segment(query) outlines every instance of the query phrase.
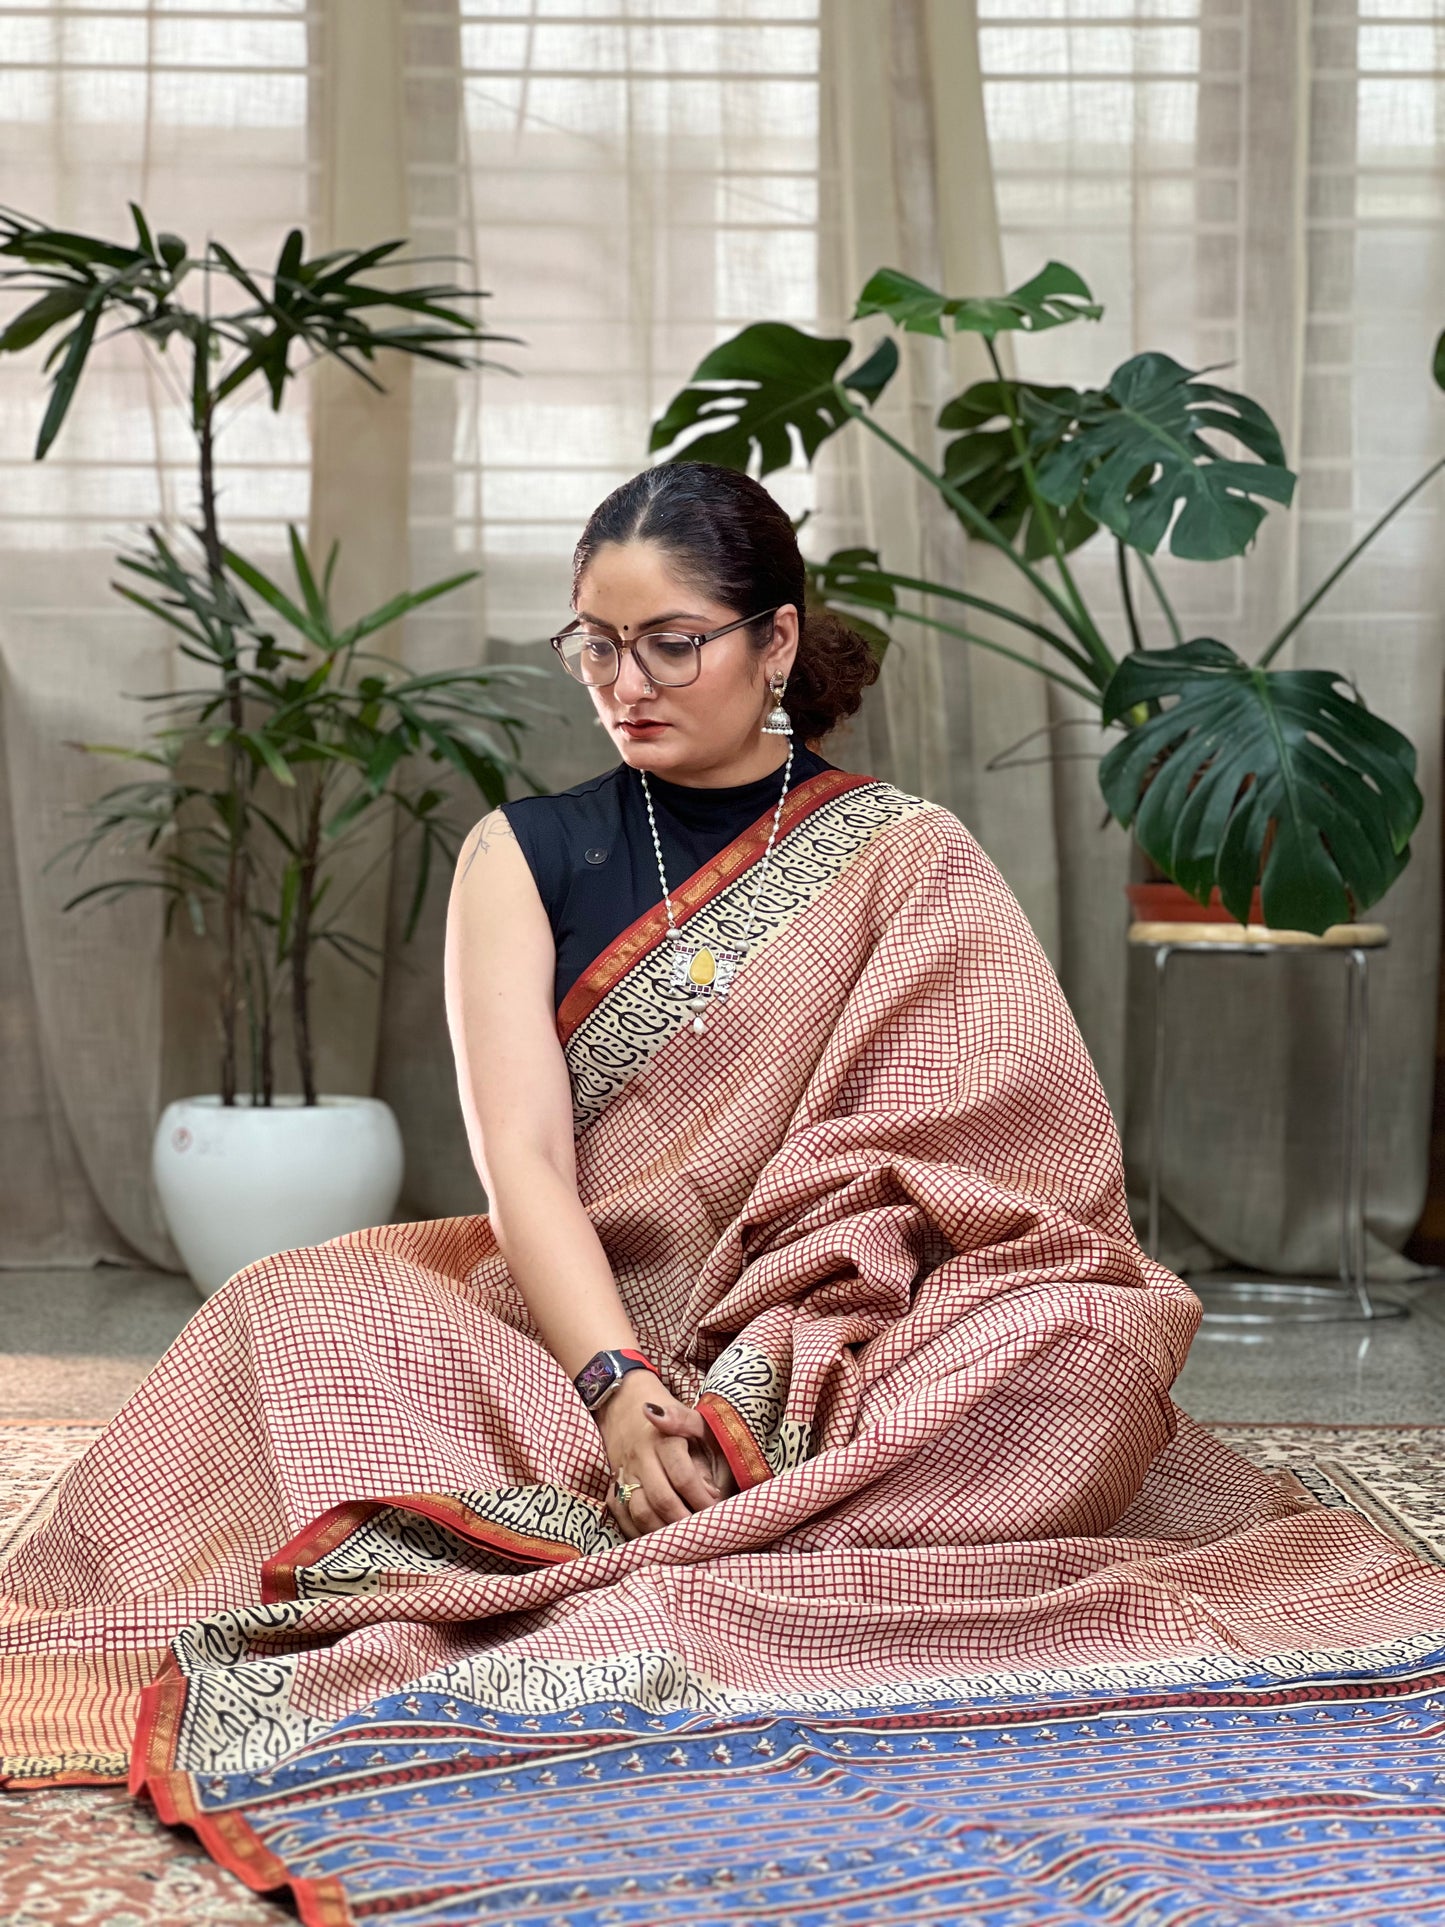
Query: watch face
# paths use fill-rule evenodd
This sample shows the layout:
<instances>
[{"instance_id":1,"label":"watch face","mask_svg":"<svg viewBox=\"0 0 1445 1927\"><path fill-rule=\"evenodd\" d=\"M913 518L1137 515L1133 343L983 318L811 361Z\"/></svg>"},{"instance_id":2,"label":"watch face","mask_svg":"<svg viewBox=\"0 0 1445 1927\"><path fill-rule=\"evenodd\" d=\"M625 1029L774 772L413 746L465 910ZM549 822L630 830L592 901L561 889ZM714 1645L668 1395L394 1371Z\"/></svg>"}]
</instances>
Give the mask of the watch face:
<instances>
[{"instance_id":1,"label":"watch face","mask_svg":"<svg viewBox=\"0 0 1445 1927\"><path fill-rule=\"evenodd\" d=\"M617 1375L615 1361L604 1352L588 1362L574 1381L577 1389L585 1404L590 1406L614 1381Z\"/></svg>"}]
</instances>

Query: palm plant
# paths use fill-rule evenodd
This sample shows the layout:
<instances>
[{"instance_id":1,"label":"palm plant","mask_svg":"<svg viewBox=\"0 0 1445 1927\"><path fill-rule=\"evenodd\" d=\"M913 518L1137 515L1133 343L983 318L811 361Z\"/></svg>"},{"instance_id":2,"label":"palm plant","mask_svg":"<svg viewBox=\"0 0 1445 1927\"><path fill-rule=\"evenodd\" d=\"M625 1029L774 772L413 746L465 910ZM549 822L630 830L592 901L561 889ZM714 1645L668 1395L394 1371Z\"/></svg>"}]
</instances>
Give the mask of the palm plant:
<instances>
[{"instance_id":1,"label":"palm plant","mask_svg":"<svg viewBox=\"0 0 1445 1927\"><path fill-rule=\"evenodd\" d=\"M845 431L870 433L935 490L964 532L1003 553L1028 589L1023 608L888 569L873 550L847 549L810 566L810 588L843 612L888 623L901 619L1011 658L1085 699L1121 738L1101 759L1099 782L1109 808L1161 870L1202 903L1216 886L1230 916L1247 922L1256 884L1267 923L1319 933L1374 903L1403 870L1422 805L1410 740L1375 715L1339 671L1271 668L1278 652L1364 549L1443 466L1438 459L1375 522L1252 662L1211 636L1187 639L1151 560L1166 537L1173 556L1208 563L1243 554L1271 504L1289 505L1295 487L1276 428L1262 407L1158 352L1132 356L1098 390L1033 384L1005 376L996 338L1097 319L1103 310L1074 270L1056 261L1003 297L947 297L892 269L879 270L862 289L852 319L883 317L899 332L980 336L993 372L944 404L936 425L951 434L934 466L891 434L873 411L900 362L891 333L844 373L854 345L771 321L752 325L711 351L653 426L650 448L670 460L705 459L766 476ZM1116 647L1084 596L1069 557L1096 538L1114 542L1124 635ZM1135 558L1173 638L1168 648L1145 647L1130 561ZM1045 644L1043 660L967 626L974 610ZM901 603L900 591L946 607L952 619ZM1433 371L1445 387L1445 335Z\"/></svg>"},{"instance_id":2,"label":"palm plant","mask_svg":"<svg viewBox=\"0 0 1445 1927\"><path fill-rule=\"evenodd\" d=\"M151 766L162 773L106 791L86 811L92 827L53 856L47 866L78 850L77 867L102 843L144 847L154 875L110 878L73 895L62 908L150 887L166 894L165 933L183 907L198 935L208 935L210 914L227 904L236 799L224 773L212 784L184 774L218 748L270 773L289 809L264 803L257 788L249 793L241 960L253 1093L268 1106L274 1095L274 1020L278 998L289 984L294 1054L306 1105L316 1103L310 965L322 945L374 977L377 948L343 926L342 915L394 841L320 914L343 857L380 808L389 808L422 838L402 941L414 935L438 853L454 865L460 845L443 812L450 792L432 779L457 774L471 783L489 808L504 800L512 773L543 787L516 759L523 718L498 703L494 689L547 673L535 664L417 673L360 645L370 636L477 575L475 569L397 596L346 626L338 626L330 604L338 546L334 542L318 581L295 527L287 528L300 601L229 546L219 584L204 565L190 568L154 527L148 545L121 563L153 586L153 593L115 586L179 633L182 653L216 673L210 685L141 699L173 706L183 722L153 730L153 748L78 742L73 746ZM248 605L240 584L280 617L302 647L286 646ZM224 672L233 666L246 719L239 745ZM421 780L407 780L420 758Z\"/></svg>"},{"instance_id":3,"label":"palm plant","mask_svg":"<svg viewBox=\"0 0 1445 1927\"><path fill-rule=\"evenodd\" d=\"M402 240L308 256L301 229L289 231L270 274L251 270L213 238L198 255L175 233L154 234L140 206L131 202L135 241L121 242L49 227L15 210L0 207L0 287L38 295L0 331L0 352L19 352L60 331L44 362L52 386L34 456L43 460L67 417L93 346L115 335L137 334L165 377L173 340L188 355L182 402L198 456L201 574L190 573L155 537L140 570L179 597L180 623L216 675L225 725L213 739L225 747L225 778L211 786L181 784L173 763L163 789L133 803L161 814L204 797L224 840L219 1001L222 1102L235 1102L237 1018L241 1001L253 870L254 787L262 769L278 771L269 734L253 727L246 701L258 693L256 678L279 666L280 656L246 664L244 606L228 576L217 508L216 450L233 398L260 384L276 411L300 365L331 358L380 391L370 367L383 349L459 368L495 366L473 350L477 344L517 339L484 331L457 303L483 299L486 291L444 282L385 287L367 277L413 264L396 258ZM375 614L374 629L406 612L404 597ZM200 280L201 305L188 304L183 295L195 276ZM213 298L218 289L233 302L222 310ZM174 855L178 861L188 842L177 837ZM198 900L203 878L191 876Z\"/></svg>"}]
</instances>

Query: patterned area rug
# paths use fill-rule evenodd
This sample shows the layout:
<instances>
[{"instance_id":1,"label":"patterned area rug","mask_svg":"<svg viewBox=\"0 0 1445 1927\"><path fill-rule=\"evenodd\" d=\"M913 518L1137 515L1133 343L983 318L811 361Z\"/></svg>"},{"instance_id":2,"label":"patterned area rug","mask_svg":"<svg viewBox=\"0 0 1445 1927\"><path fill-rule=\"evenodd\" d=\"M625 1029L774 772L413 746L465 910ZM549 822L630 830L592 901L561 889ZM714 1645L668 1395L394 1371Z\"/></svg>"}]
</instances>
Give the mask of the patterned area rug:
<instances>
[{"instance_id":1,"label":"patterned area rug","mask_svg":"<svg viewBox=\"0 0 1445 1927\"><path fill-rule=\"evenodd\" d=\"M259 1927L298 1918L289 1902L260 1898L210 1860L187 1829L165 1827L119 1788L57 1788L0 1796L0 1919L9 1927ZM1273 1733L1306 1720L1338 1725L1343 1743L1376 1717L1346 1679L1322 1679L1300 1693L1253 1685L1251 1709L1201 1707L1183 1723L1198 1730L1182 1758L1180 1718L1154 1719L1162 1749L1154 1766L1171 1845L1203 1862L1225 1854L1233 1873L1208 1926L1302 1917L1337 1920L1348 1911L1332 1885L1349 1858L1352 1905L1364 1905L1370 1878L1369 1823L1352 1814L1346 1771L1331 1839L1291 1821L1282 1794L1280 1820L1238 1833L1220 1808L1183 1823L1184 1781L1206 1769L1214 1728L1227 1746L1231 1770L1267 1773ZM1020 1783L1015 1815L1031 1820L1031 1844L1022 1859L1006 1828L982 1829L972 1848L981 1863L972 1918L1024 1924L1175 1920L1175 1913L1139 1891L1107 1840L1091 1837L1087 1809L1073 1803L1050 1824L1048 1787L1075 1726L1102 1731L1101 1708L1082 1705L1042 1726L1020 1706L945 1724L903 1714L888 1749L927 1747L913 1774L915 1808L894 1817L906 1832L938 1833L927 1798L930 1776L945 1767L936 1750L966 1751L993 1783L986 1756L1021 1743L1040 1755ZM1217 1425L1217 1436L1259 1464L1292 1469L1324 1504L1354 1507L1425 1556L1445 1562L1445 1427L1288 1426ZM840 1927L876 1927L867 1897L871 1848L858 1848L855 1866L776 1865L755 1913L746 1894L659 1894L596 1913L574 1886L578 1915L538 1861L535 1888L516 1882L503 1917L556 1921L612 1918L642 1927L683 1912L698 1920L836 1920ZM73 1422L0 1422L0 1548L31 1528L45 1510L59 1474L102 1429ZM1400 1668L1399 1787L1391 1790L1417 1813L1440 1815L1436 1732L1445 1701L1406 1664ZM892 1895L889 1919L938 1920L927 1899L932 1866L949 1857L941 1834L934 1843L903 1842L920 1859L911 1894ZM1371 1921L1444 1919L1445 1894L1427 1878L1411 1892L1399 1887ZM1136 1752L1151 1723L1147 1710L1114 1702L1109 1730L1129 1734ZM803 1785L814 1769L802 1756L784 1773L794 1798L828 1797ZM605 1788L578 1783L576 1825L609 1800ZM540 1842L497 1841L517 1873ZM1258 1858L1257 1892L1244 1896L1237 1883L1249 1858ZM1100 1751L1098 1794L1106 1797L1111 1767L1107 1745ZM630 1738L647 1747L662 1737L639 1731ZM1242 1728L1254 1728L1257 1762Z\"/></svg>"},{"instance_id":2,"label":"patterned area rug","mask_svg":"<svg viewBox=\"0 0 1445 1927\"><path fill-rule=\"evenodd\" d=\"M149 1808L132 1800L124 1788L58 1787L17 1794L0 1792L0 1920L7 1927L269 1927L298 1918L293 1907L256 1896L211 1860L188 1829L163 1827ZM100 1425L66 1421L0 1421L0 1553L35 1525L48 1506L61 1473L103 1429Z\"/></svg>"}]
</instances>

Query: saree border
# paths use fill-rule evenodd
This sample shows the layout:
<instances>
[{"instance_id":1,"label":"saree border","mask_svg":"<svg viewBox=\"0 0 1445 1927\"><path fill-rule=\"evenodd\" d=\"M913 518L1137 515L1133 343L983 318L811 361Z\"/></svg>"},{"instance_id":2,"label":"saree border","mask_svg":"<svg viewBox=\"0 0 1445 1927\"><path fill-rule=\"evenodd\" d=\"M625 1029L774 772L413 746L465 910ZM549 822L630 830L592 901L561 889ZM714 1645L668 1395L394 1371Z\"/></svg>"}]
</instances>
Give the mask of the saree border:
<instances>
[{"instance_id":1,"label":"saree border","mask_svg":"<svg viewBox=\"0 0 1445 1927\"><path fill-rule=\"evenodd\" d=\"M491 1519L455 1495L414 1493L345 1501L321 1514L261 1564L260 1599L263 1605L298 1602L304 1598L298 1586L299 1574L314 1568L383 1511L397 1510L429 1519L468 1543L495 1551L525 1564L539 1566L563 1563L585 1556L582 1548L568 1541L551 1539Z\"/></svg>"},{"instance_id":2,"label":"saree border","mask_svg":"<svg viewBox=\"0 0 1445 1927\"><path fill-rule=\"evenodd\" d=\"M668 925L665 903L659 901L619 934L571 986L555 1017L559 1039L564 1046L615 986L665 935ZM772 832L771 812L767 813L692 874L683 884L670 892L679 921L701 909L761 856ZM811 777L789 792L779 819L777 835L780 840L828 802L854 788L878 784L876 776L827 769Z\"/></svg>"},{"instance_id":3,"label":"saree border","mask_svg":"<svg viewBox=\"0 0 1445 1927\"><path fill-rule=\"evenodd\" d=\"M688 937L718 947L741 946L749 959L745 980L755 980L757 962L879 840L919 813L937 812L939 806L880 779L826 771L812 780L786 835L777 836L766 875L752 859L766 852L766 819L753 827L683 885L686 920L677 927ZM574 987L575 1000L557 1013L566 1023L562 1046L571 1087L573 1140L578 1143L626 1087L693 1025L679 1001L663 903L630 926Z\"/></svg>"},{"instance_id":4,"label":"saree border","mask_svg":"<svg viewBox=\"0 0 1445 1927\"><path fill-rule=\"evenodd\" d=\"M1367 1708L1419 1698L1436 1687L1442 1656L1438 1633L1317 1654L1285 1654L1291 1661L1325 1660L1328 1667L1294 1665L1283 1673L1264 1656L1228 1652L1196 1655L1159 1671L1175 1690L1136 1692L1124 1681L1076 1699L1003 1680L990 1687L977 1678L923 1681L918 1695L874 1681L859 1689L847 1709L818 1705L815 1695L777 1695L773 1705L744 1711L726 1694L715 1703L692 1702L706 1717L676 1732L645 1735L633 1723L616 1734L599 1729L589 1736L588 1747L641 1741L657 1754L666 1745L691 1744L697 1749L734 1738L729 1726L759 1731L758 1711L767 1719L761 1731L772 1736L781 1722L789 1742L809 1744L820 1736L808 1730L822 1719L846 1756L860 1724L890 1752L909 1734L926 1736L940 1718L960 1733L998 1733L1003 1746L1012 1749L1011 1731L1041 1728L1046 1741L1064 1723L1126 1721L1134 1734L1148 1734L1172 1719L1184 1727L1210 1726L1201 1744L1218 1748L1227 1717L1233 1725L1241 1715L1259 1727L1287 1719L1299 1744L1311 1748L1306 1722L1289 1718L1289 1708ZM210 1856L254 1890L289 1886L306 1927L357 1927L358 1918L336 1876L311 1877L289 1871L274 1849L267 1847L241 1809L208 1813L198 1805L191 1787L175 1785L189 1776L173 1769L156 1771L153 1796L161 1819L191 1826ZM612 1676L604 1693L570 1693L544 1708L551 1715L570 1705L600 1706L627 1700L644 1711L654 1701ZM483 1720L463 1730L494 1748L500 1736L486 1712L501 1702L460 1689ZM622 1917L636 1901L615 1876L610 1889L587 1897L603 1903L598 1918ZM1426 1799L1371 1809L1377 1822L1386 1813L1413 1821L1434 1810ZM1340 1797L1327 1787L1306 1796L1323 1822L1339 1814ZM551 1751L528 1754L527 1761L551 1766L577 1746L549 1735ZM418 1698L459 1690L439 1673L411 1685ZM359 1895L360 1918L374 1920L406 1909ZM1098 1760L1086 1755L1078 1780L1087 1794L1098 1778ZM378 1744L395 1749L407 1742L388 1709L388 1729ZM1280 1823L1298 1818L1299 1799L1276 1801ZM1054 1873L1073 1865L1073 1838L1064 1838ZM1341 1755L1356 1742L1341 1718L1334 1722ZM1005 1787L1017 1764L1011 1750L999 1764L999 1777ZM458 1783L475 1772L477 1763L464 1757L458 1761ZM1151 1784L1147 1772L1132 1791L1146 1805ZM1176 1918L1197 1918L1199 1906L1188 1906ZM1132 1816L1111 1811L1105 1818L1113 1825ZM310 1796L313 1806L333 1795L324 1789ZM1241 1825L1262 1824L1253 1808ZM306 1850L300 1843L289 1852L300 1863ZM396 1774L396 1762L387 1759L381 1772ZM1072 1684L1084 1676L1076 1672L1059 1678ZM444 1892L449 1900L462 1891L458 1884ZM906 1781L894 1783L894 1792L907 1791ZM545 1812L546 1793L533 1808ZM1314 1852L1326 1851L1319 1841L1310 1841ZM423 1721L436 1716L419 1706ZM1099 1819L1096 1800L1087 1813ZM960 1811L968 1788L959 1790ZM652 1656L634 1653L635 1663ZM666 1789L681 1783L670 1776ZM647 1786L641 1773L633 1784ZM1201 1722L1201 1711L1216 1717Z\"/></svg>"},{"instance_id":5,"label":"saree border","mask_svg":"<svg viewBox=\"0 0 1445 1927\"><path fill-rule=\"evenodd\" d=\"M727 1460L741 1491L774 1477L773 1469L759 1448L749 1428L734 1406L717 1391L702 1391L697 1400L696 1409L704 1420Z\"/></svg>"},{"instance_id":6,"label":"saree border","mask_svg":"<svg viewBox=\"0 0 1445 1927\"><path fill-rule=\"evenodd\" d=\"M134 1799L148 1794L158 1818L166 1825L184 1825L193 1831L210 1857L255 1893L289 1889L304 1927L356 1927L356 1918L340 1881L336 1877L309 1878L289 1869L239 1813L206 1813L195 1800L189 1770L174 1766L188 1681L172 1653L142 1695L127 1786Z\"/></svg>"}]
</instances>

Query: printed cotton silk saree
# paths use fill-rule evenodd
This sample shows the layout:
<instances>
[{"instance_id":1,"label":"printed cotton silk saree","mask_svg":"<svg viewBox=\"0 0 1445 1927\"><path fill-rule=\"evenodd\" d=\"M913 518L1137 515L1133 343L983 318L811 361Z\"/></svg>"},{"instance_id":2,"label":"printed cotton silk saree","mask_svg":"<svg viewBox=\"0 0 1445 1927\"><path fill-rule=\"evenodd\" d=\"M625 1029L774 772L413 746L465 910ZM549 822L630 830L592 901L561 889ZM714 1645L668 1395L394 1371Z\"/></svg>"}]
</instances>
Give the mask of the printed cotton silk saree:
<instances>
[{"instance_id":1,"label":"printed cotton silk saree","mask_svg":"<svg viewBox=\"0 0 1445 1927\"><path fill-rule=\"evenodd\" d=\"M1168 1393L1198 1322L1198 1301L1132 1234L1115 1125L1063 995L1014 897L956 816L886 783L830 769L789 794L746 963L698 1035L670 988L661 902L599 955L557 1012L574 1094L579 1188L648 1355L716 1432L741 1490L713 1508L628 1543L605 1510L609 1471L595 1424L539 1338L483 1215L374 1228L250 1264L209 1300L61 1486L49 1515L1 1566L5 1763L14 1785L125 1777L254 1887L291 1886L305 1921L769 1921L1279 1919L1310 1886L1297 1866L1267 1914L1199 1906L1203 1886L1256 1851L1194 1843L1228 1827L1250 1720L1293 1703L1328 1709L1269 1729L1244 1812L1274 1879L1292 1850L1269 1835L1273 1800L1320 1799L1372 1868L1386 1847L1358 1724L1429 1704L1445 1607L1442 1573L1352 1513L1319 1504L1292 1475L1257 1471L1176 1410ZM770 824L761 820L674 893L679 921L718 944L740 939ZM1135 1838L1131 1785L1154 1800L1163 1776L1190 1808L1166 1851ZM1354 1748L1341 1792L1332 1720Z\"/></svg>"}]
</instances>

